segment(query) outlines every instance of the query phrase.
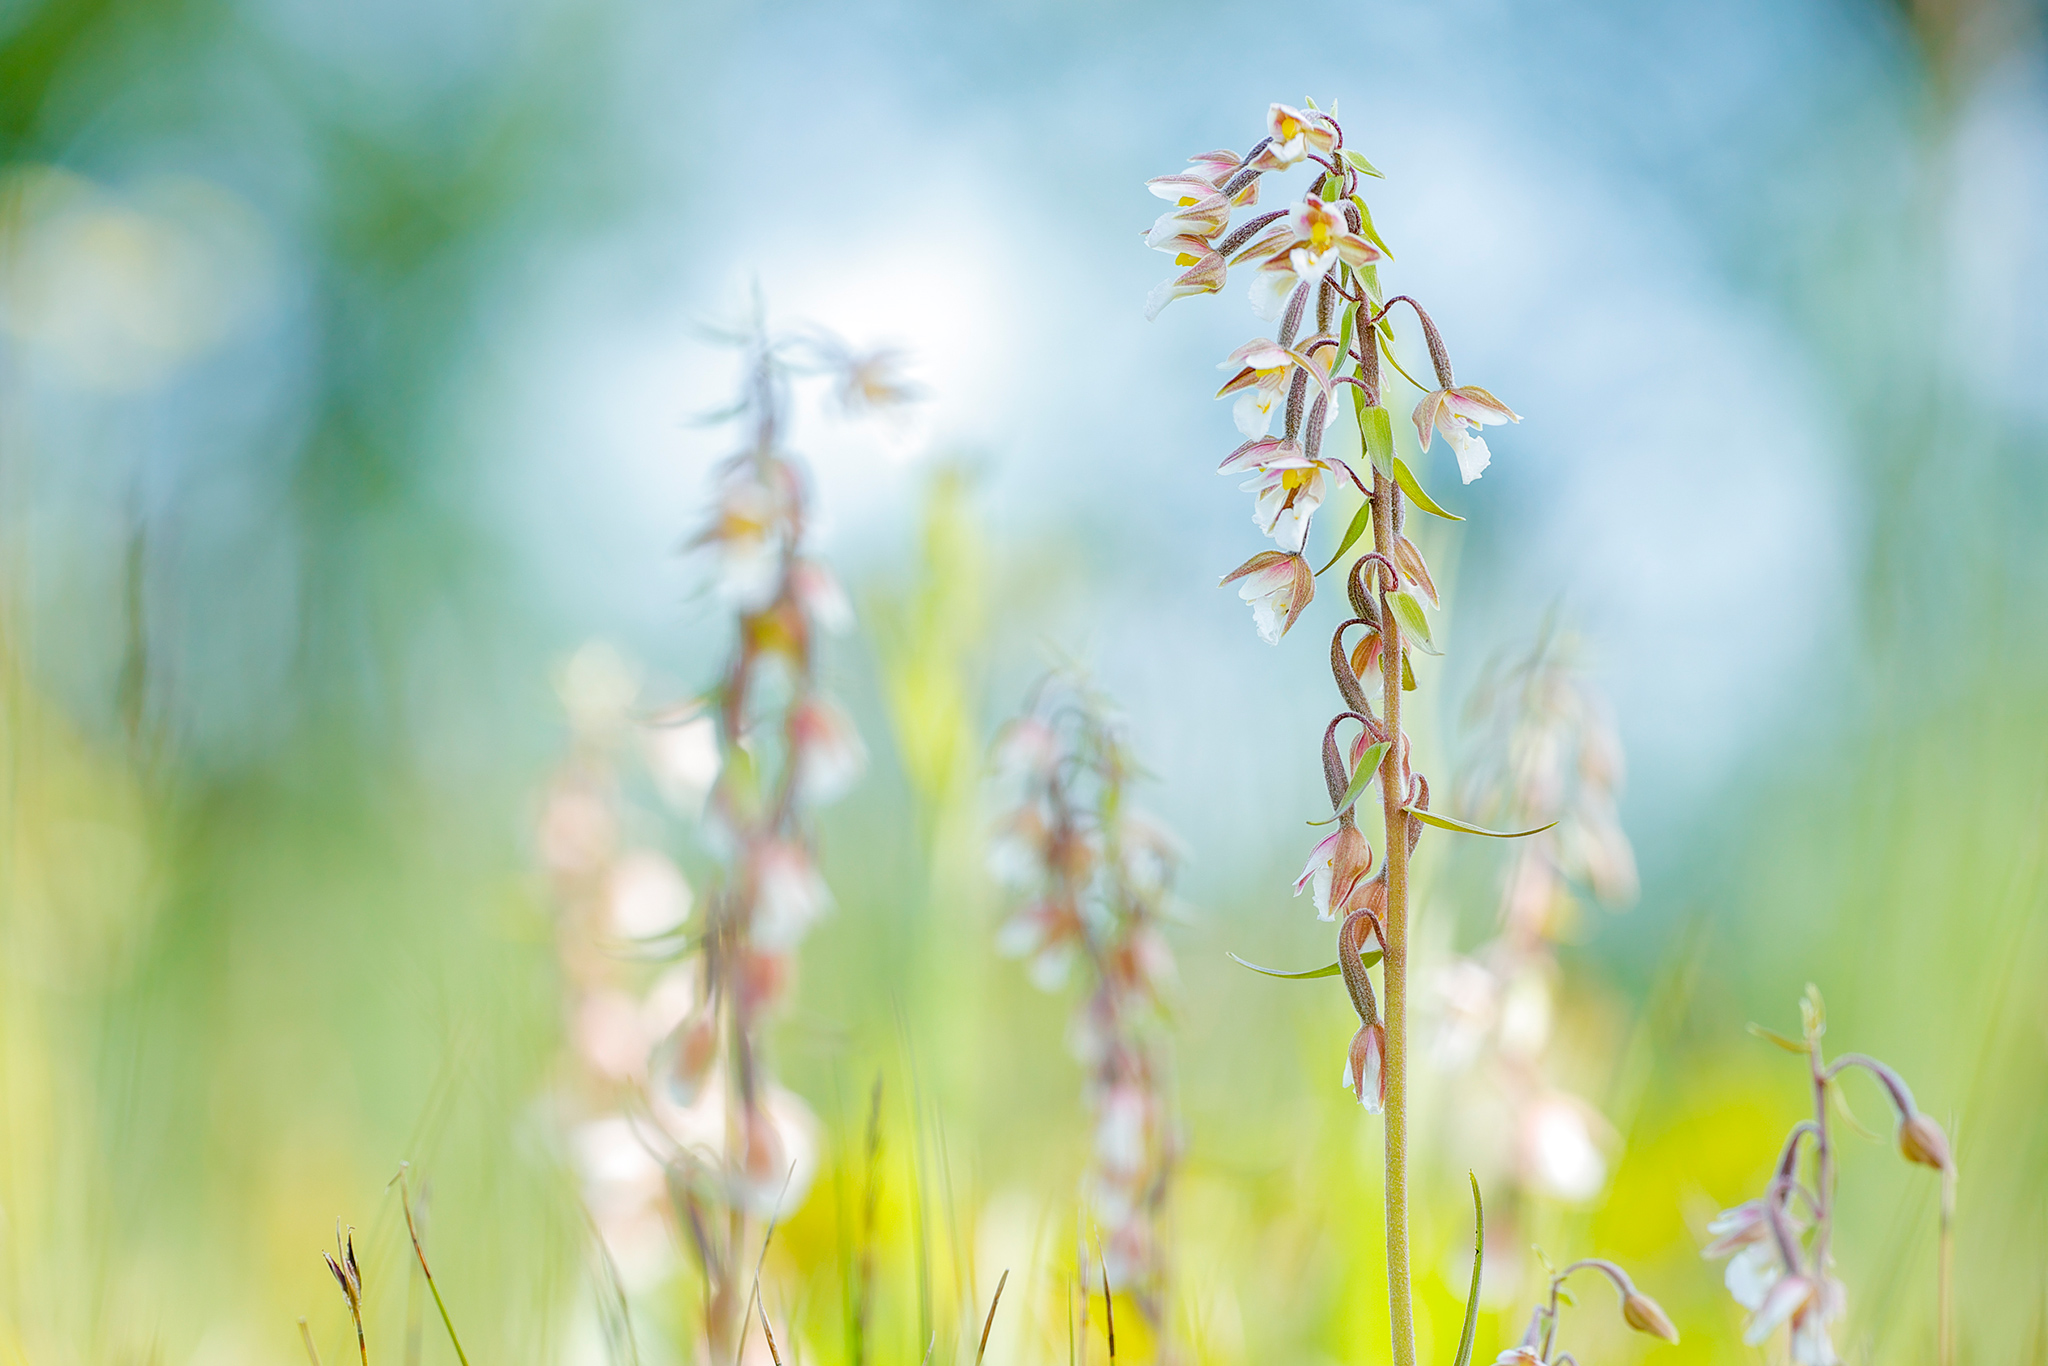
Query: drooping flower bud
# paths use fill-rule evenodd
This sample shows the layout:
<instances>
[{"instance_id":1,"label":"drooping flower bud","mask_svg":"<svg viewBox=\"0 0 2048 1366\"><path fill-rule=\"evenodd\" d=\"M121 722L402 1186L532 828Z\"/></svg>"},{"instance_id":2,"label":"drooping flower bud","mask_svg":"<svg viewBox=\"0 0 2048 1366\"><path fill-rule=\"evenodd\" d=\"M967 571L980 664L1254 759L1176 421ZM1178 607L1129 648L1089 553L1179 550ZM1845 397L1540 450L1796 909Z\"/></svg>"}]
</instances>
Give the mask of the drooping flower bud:
<instances>
[{"instance_id":1,"label":"drooping flower bud","mask_svg":"<svg viewBox=\"0 0 2048 1366\"><path fill-rule=\"evenodd\" d=\"M1622 1315L1631 1328L1674 1344L1679 1342L1679 1334L1668 1315L1656 1301L1633 1287L1622 1299Z\"/></svg>"},{"instance_id":2,"label":"drooping flower bud","mask_svg":"<svg viewBox=\"0 0 2048 1366\"><path fill-rule=\"evenodd\" d=\"M1362 1025L1351 1043L1344 1069L1344 1085L1353 1092L1369 1113L1380 1113L1384 1110L1386 1095L1385 1051L1386 1041L1384 1025Z\"/></svg>"},{"instance_id":3,"label":"drooping flower bud","mask_svg":"<svg viewBox=\"0 0 2048 1366\"><path fill-rule=\"evenodd\" d=\"M1946 1135L1938 1124L1922 1112L1915 1111L1901 1119L1897 1131L1897 1144L1900 1152L1908 1161L1945 1171L1949 1170L1953 1159Z\"/></svg>"}]
</instances>

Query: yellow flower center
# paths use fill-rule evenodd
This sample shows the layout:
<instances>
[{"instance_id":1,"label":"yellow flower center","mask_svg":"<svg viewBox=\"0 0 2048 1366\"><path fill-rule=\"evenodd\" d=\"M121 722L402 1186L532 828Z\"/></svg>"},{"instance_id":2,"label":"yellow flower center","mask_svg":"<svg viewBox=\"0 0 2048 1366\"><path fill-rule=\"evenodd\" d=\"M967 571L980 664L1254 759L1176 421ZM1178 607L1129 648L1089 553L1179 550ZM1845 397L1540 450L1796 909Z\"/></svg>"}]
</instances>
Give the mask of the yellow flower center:
<instances>
[{"instance_id":1,"label":"yellow flower center","mask_svg":"<svg viewBox=\"0 0 2048 1366\"><path fill-rule=\"evenodd\" d=\"M1182 252L1175 256L1175 264L1181 266L1192 266L1199 263L1200 258L1187 252Z\"/></svg>"},{"instance_id":2,"label":"yellow flower center","mask_svg":"<svg viewBox=\"0 0 2048 1366\"><path fill-rule=\"evenodd\" d=\"M1290 117L1283 117L1280 123L1280 138L1283 142L1292 140L1302 128L1300 122Z\"/></svg>"},{"instance_id":3,"label":"yellow flower center","mask_svg":"<svg viewBox=\"0 0 2048 1366\"><path fill-rule=\"evenodd\" d=\"M1281 480L1282 487L1290 491L1297 490L1309 483L1313 470L1291 468L1282 471Z\"/></svg>"}]
</instances>

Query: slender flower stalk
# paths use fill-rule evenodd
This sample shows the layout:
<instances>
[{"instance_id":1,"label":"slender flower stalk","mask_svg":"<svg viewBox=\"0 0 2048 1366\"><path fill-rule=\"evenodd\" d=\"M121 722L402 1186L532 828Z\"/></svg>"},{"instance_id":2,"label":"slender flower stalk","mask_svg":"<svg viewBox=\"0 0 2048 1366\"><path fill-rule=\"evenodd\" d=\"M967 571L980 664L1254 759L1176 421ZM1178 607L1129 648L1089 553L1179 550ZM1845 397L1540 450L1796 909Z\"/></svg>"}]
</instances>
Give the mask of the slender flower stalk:
<instances>
[{"instance_id":1,"label":"slender flower stalk","mask_svg":"<svg viewBox=\"0 0 2048 1366\"><path fill-rule=\"evenodd\" d=\"M997 744L998 770L1010 804L990 852L992 871L1020 892L1024 904L999 931L998 946L1010 956L1029 958L1032 980L1044 990L1058 989L1078 960L1087 975L1069 1030L1069 1044L1087 1070L1086 1097L1094 1129L1091 1164L1083 1186L1099 1234L1104 1273L1112 1289L1130 1292L1157 1336L1169 1326L1170 1281L1164 1225L1182 1142L1175 1106L1163 999L1175 976L1174 958L1162 932L1171 903L1171 881L1181 853L1165 827L1128 805L1126 788L1139 771L1122 732L1097 694L1077 680L1057 673L1035 687L1022 714L1006 725ZM1083 1271L1093 1250L1079 1249Z\"/></svg>"},{"instance_id":2,"label":"slender flower stalk","mask_svg":"<svg viewBox=\"0 0 2048 1366\"><path fill-rule=\"evenodd\" d=\"M844 593L807 547L809 495L802 469L784 447L788 388L804 376L829 376L846 408L889 406L913 396L883 355L861 355L815 332L773 336L760 324L734 341L745 353L744 393L720 418L743 424L743 447L717 467L714 514L690 546L716 556L714 596L731 617L733 644L717 683L705 696L633 718L634 685L579 657L564 688L579 741L543 816L542 844L565 912L563 947L588 1113L577 1135L599 1229L629 1237L654 1205L668 1203L704 1277L702 1350L710 1362L736 1361L766 1223L801 1204L817 1167L817 1124L804 1102L777 1082L765 1050L764 1027L792 990L796 949L833 900L818 868L813 812L854 783L866 756L849 719L821 688L818 637L850 620ZM622 848L618 762L622 731L637 731L656 786L692 817L708 863L701 925L685 930L690 893L664 855ZM664 968L636 999L618 962L636 958Z\"/></svg>"},{"instance_id":3,"label":"slender flower stalk","mask_svg":"<svg viewBox=\"0 0 2048 1366\"><path fill-rule=\"evenodd\" d=\"M1322 761L1338 831L1318 846L1301 884L1316 883L1318 915L1338 922L1338 959L1361 1024L1344 1059L1343 1079L1365 1108L1385 1116L1385 1236L1393 1360L1400 1366L1415 1362L1408 1223L1410 860L1424 823L1475 831L1430 813L1429 782L1412 768L1410 739L1403 729L1403 695L1416 686L1413 655L1436 653L1424 604L1439 602L1434 580L1404 521L1408 502L1443 515L1396 452L1381 376L1383 352L1392 364L1393 308L1406 304L1419 327L1434 368L1434 387L1423 391L1411 417L1423 452L1438 435L1454 450L1463 480L1477 479L1491 457L1474 428L1520 419L1486 390L1456 383L1447 346L1427 312L1410 296L1385 297L1377 270L1392 255L1374 228L1360 177L1379 175L1347 142L1335 112L1273 104L1264 136L1242 156L1213 152L1193 159L1197 170L1153 181L1154 192L1177 201L1146 238L1188 268L1153 291L1148 317L1179 297L1219 291L1232 267L1250 270L1253 310L1277 329L1236 349L1222 362L1243 443L1223 459L1219 473L1245 476L1256 526L1276 543L1224 577L1252 608L1259 635L1274 644L1294 626L1313 597L1317 574L1304 554L1314 517L1346 483L1365 499L1324 571L1342 561L1370 526L1372 548L1352 561L1345 581L1352 614L1334 631L1329 660L1343 707L1323 732ZM1232 224L1235 209L1252 206L1262 175L1307 166L1314 178L1298 203ZM1376 785L1385 863L1372 874L1373 850L1356 821L1365 788ZM1341 455L1327 438L1347 398L1360 438ZM1381 963L1381 991L1372 992L1369 954ZM1337 737L1345 725L1356 725L1347 749Z\"/></svg>"},{"instance_id":4,"label":"slender flower stalk","mask_svg":"<svg viewBox=\"0 0 2048 1366\"><path fill-rule=\"evenodd\" d=\"M1810 984L1802 1001L1802 1039L1797 1042L1754 1025L1753 1032L1806 1059L1813 1114L1790 1130L1763 1195L1725 1211L1710 1225L1705 1257L1729 1257L1725 1280L1729 1292L1750 1314L1744 1341L1759 1346L1783 1326L1788 1329L1790 1360L1797 1366L1839 1366L1830 1327L1847 1312L1846 1288L1834 1274L1835 1150L1830 1124L1829 1091L1849 1069L1865 1070L1877 1081L1896 1117L1895 1144L1907 1162L1936 1169L1943 1177L1942 1242L1947 1248L1955 1162L1944 1130L1919 1109L1903 1078L1886 1064L1861 1054L1845 1054L1829 1062L1824 1053L1825 1009L1818 989ZM1945 1274L1940 1287L1937 1360L1951 1360Z\"/></svg>"}]
</instances>

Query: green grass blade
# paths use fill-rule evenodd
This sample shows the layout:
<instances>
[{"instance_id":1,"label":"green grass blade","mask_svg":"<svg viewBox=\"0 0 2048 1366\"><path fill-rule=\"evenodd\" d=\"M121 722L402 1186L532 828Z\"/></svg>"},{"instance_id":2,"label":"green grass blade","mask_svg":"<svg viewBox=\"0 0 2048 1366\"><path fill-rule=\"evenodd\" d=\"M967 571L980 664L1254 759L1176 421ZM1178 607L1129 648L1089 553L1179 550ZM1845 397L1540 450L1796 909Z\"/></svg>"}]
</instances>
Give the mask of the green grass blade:
<instances>
[{"instance_id":1,"label":"green grass blade","mask_svg":"<svg viewBox=\"0 0 2048 1366\"><path fill-rule=\"evenodd\" d=\"M1475 1205L1475 1238L1473 1271L1465 1312L1461 1339L1454 1366L1470 1366L1480 1294L1483 1257L1484 1218L1480 1190L1474 1173L1468 1171Z\"/></svg>"}]
</instances>

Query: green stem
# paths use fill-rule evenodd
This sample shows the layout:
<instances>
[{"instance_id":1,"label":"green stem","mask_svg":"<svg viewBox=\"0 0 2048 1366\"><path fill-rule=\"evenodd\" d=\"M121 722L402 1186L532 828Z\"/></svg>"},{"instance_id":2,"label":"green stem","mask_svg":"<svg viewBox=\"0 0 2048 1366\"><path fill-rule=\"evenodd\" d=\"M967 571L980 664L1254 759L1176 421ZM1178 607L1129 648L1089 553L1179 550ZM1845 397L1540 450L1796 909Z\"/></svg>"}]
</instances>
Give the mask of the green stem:
<instances>
[{"instance_id":1,"label":"green stem","mask_svg":"<svg viewBox=\"0 0 2048 1366\"><path fill-rule=\"evenodd\" d=\"M1394 1366L1414 1366L1416 1359L1410 1274L1407 1184L1407 1049L1408 845L1401 744L1402 648L1398 619L1381 596L1383 722L1390 742L1380 769L1386 839L1387 896L1383 969L1386 1039L1385 1166L1385 1221L1387 1274ZM1399 527L1400 493L1388 476L1375 468L1373 533L1376 551L1391 558Z\"/></svg>"}]
</instances>

